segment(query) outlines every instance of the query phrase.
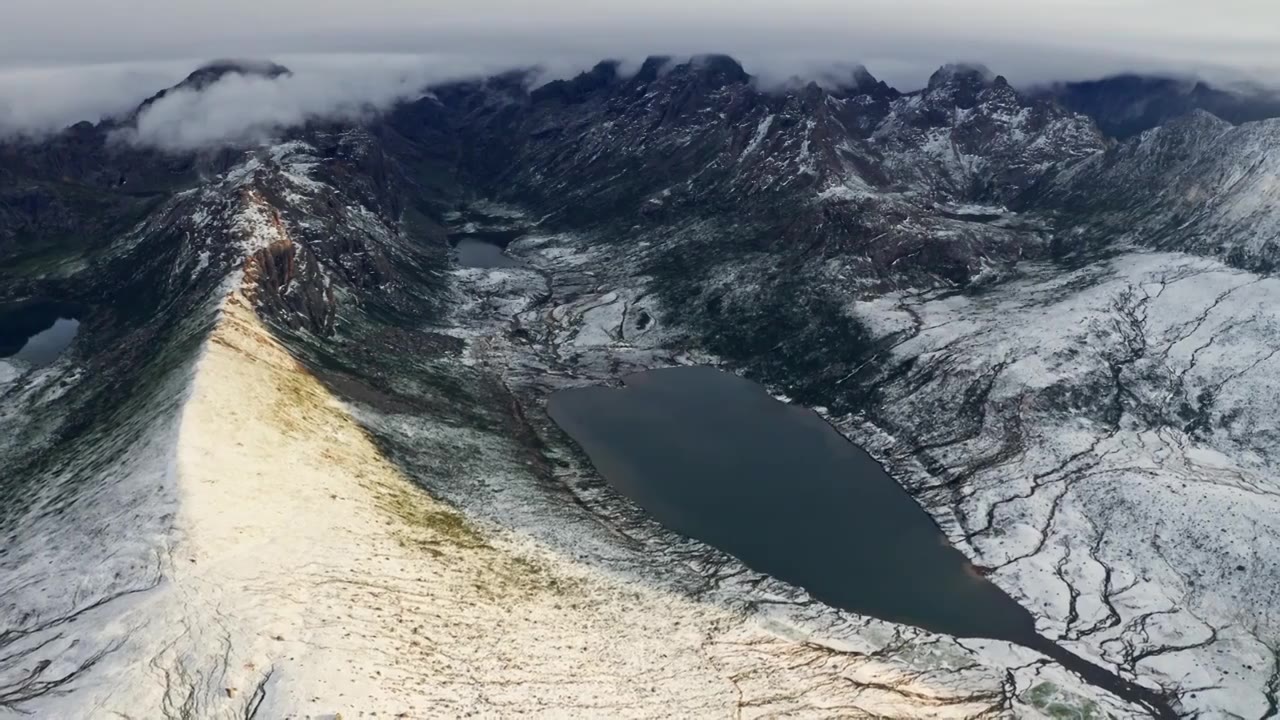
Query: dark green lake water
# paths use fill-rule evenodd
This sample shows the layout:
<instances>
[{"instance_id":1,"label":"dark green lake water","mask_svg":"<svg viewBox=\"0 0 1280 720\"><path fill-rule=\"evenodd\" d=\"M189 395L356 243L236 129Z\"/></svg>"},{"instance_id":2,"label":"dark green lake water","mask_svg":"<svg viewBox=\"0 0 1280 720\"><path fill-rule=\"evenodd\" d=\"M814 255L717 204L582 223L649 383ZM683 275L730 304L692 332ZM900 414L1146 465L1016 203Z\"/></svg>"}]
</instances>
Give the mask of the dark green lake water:
<instances>
[{"instance_id":1,"label":"dark green lake water","mask_svg":"<svg viewBox=\"0 0 1280 720\"><path fill-rule=\"evenodd\" d=\"M490 268L517 267L523 265L518 261L504 253L505 243L479 235L463 236L457 240L455 248L457 253L459 264L465 267Z\"/></svg>"},{"instance_id":2,"label":"dark green lake water","mask_svg":"<svg viewBox=\"0 0 1280 720\"><path fill-rule=\"evenodd\" d=\"M71 344L79 330L79 317L84 309L76 304L37 300L0 307L0 358L14 358L33 365L45 365L51 363Z\"/></svg>"},{"instance_id":3,"label":"dark green lake water","mask_svg":"<svg viewBox=\"0 0 1280 720\"><path fill-rule=\"evenodd\" d=\"M1072 654L1037 633L1033 616L1002 590L979 575L966 557L952 546L929 515L866 452L846 440L814 412L776 401L757 384L710 367L680 367L627 376L623 389L601 387L563 390L549 398L549 414L584 450L607 481L668 528L731 554L753 569L799 586L824 603L858 613L956 636L1005 640L1042 651L1090 682L1147 707L1159 717L1173 717L1160 697Z\"/></svg>"},{"instance_id":4,"label":"dark green lake water","mask_svg":"<svg viewBox=\"0 0 1280 720\"><path fill-rule=\"evenodd\" d=\"M608 481L671 529L724 550L758 570L804 588L823 602L864 614L964 637L1024 639L1035 634L1034 620L1017 602L978 575L963 554L951 546L929 515L868 454L845 439L812 411L781 403L750 381L705 366L654 371L628 377L624 389L596 388L566 390L551 397L550 414L585 450Z\"/></svg>"}]
</instances>

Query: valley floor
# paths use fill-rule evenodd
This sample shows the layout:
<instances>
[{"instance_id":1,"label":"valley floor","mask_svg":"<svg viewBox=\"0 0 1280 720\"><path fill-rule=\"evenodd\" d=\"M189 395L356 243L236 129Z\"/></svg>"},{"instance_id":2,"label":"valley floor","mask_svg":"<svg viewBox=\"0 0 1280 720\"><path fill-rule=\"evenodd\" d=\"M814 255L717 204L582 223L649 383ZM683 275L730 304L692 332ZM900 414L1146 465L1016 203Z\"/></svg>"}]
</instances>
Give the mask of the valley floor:
<instances>
[{"instance_id":1,"label":"valley floor","mask_svg":"<svg viewBox=\"0 0 1280 720\"><path fill-rule=\"evenodd\" d=\"M441 424L428 417L381 415L342 403L277 340L237 291L222 306L211 335L184 375L183 400L169 419L160 417L124 465L104 472L120 481L63 510L83 516L73 525L34 524L15 540L29 555L3 565L5 586L32 589L25 597L10 596L0 669L0 711L47 717L295 718L516 716L609 717L805 715L972 716L999 712L1010 700L1003 672L975 665L961 645L938 637L911 643L919 633L840 616L806 601L759 596L776 610L743 604L765 582L736 568L742 588L712 589L696 565L707 557L698 547L666 557L542 486L519 443L501 434ZM422 452L441 452L460 467L414 478L390 460L366 426L406 435ZM96 563L131 549L152 562L116 570L96 597L83 595ZM98 551L76 552L86 528L95 528ZM153 536L136 537L146 526L126 519L155 512ZM423 486L450 498L452 505L436 500ZM815 620L830 632L812 633ZM469 345L481 354L482 336Z\"/></svg>"},{"instance_id":2,"label":"valley floor","mask_svg":"<svg viewBox=\"0 0 1280 720\"><path fill-rule=\"evenodd\" d=\"M882 336L880 364L888 370L876 378L878 403L852 415L827 415L834 426L878 456L932 514L961 549L1037 616L1041 632L1072 650L1131 679L1172 692L1186 711L1262 718L1275 715L1280 687L1280 628L1276 621L1278 487L1274 483L1280 342L1275 341L1280 283L1182 254L1133 251L1071 268L1026 264L1020 278L982 294L936 292L851 303L848 311ZM637 369L715 360L664 353L673 336L652 319L664 316L643 283L630 280L644 247L609 256L565 238L534 238L519 242L514 251L544 271L541 281L522 271L459 271L481 301L467 312L500 324L512 314L522 337L533 336L547 350L535 361L481 329L469 340L476 361L506 368L513 382L541 389L607 380ZM973 662L993 669L1013 665L1005 691L1019 698L1002 707L1021 716L1054 704L1037 696L1073 686L1032 660L1020 669L988 647L972 654ZM562 471L563 480L602 517L629 517L610 492ZM1073 690L1103 703L1068 698L1054 708L1125 714L1078 685ZM704 561L698 570L713 584L732 587L741 568ZM666 553L677 543L655 530L650 539ZM544 306L525 307L521 298L550 297Z\"/></svg>"}]
</instances>

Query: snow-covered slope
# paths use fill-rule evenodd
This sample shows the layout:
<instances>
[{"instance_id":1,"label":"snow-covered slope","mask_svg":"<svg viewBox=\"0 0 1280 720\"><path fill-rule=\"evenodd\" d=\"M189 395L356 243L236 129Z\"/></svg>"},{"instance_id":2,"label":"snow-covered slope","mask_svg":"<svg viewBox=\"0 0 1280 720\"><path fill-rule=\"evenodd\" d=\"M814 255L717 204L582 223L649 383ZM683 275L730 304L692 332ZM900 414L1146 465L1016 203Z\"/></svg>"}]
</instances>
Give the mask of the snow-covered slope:
<instances>
[{"instance_id":1,"label":"snow-covered slope","mask_svg":"<svg viewBox=\"0 0 1280 720\"><path fill-rule=\"evenodd\" d=\"M106 128L77 127L41 146L0 146L0 300L53 297L86 305L81 334L64 357L42 369L0 361L0 588L0 710L54 717L143 717L576 716L903 716L1137 716L1141 713L1025 647L942 637L841 612L660 527L604 484L543 411L549 392L671 364L714 363L755 377L793 401L819 408L836 428L874 452L991 580L1024 603L1047 638L1141 686L1161 690L1182 713L1250 717L1274 713L1279 692L1271 467L1276 463L1273 244L1274 122L1231 127L1201 114L1113 146L1085 118L1022 95L980 68L944 67L922 92L903 95L862 73L847 83L762 91L734 60L712 56L680 64L655 58L630 77L608 63L576 79L531 89L522 73L443 87L378 119L293 128L267 146L168 156L106 142ZM448 235L489 229L514 238L511 268L456 268Z\"/></svg>"},{"instance_id":2,"label":"snow-covered slope","mask_svg":"<svg viewBox=\"0 0 1280 720\"><path fill-rule=\"evenodd\" d=\"M1024 277L978 298L947 294L889 296L851 308L891 339L875 405L838 421L851 437L878 451L951 534L996 581L1020 594L1028 607L1037 608L1049 633L1126 671L1179 689L1185 707L1258 718L1273 712L1280 684L1276 653L1277 513L1275 405L1280 374L1280 343L1275 342L1280 282L1185 254L1133 253L1065 273L1054 267L1028 267ZM945 419L921 423L939 408L957 408Z\"/></svg>"},{"instance_id":3,"label":"snow-covered slope","mask_svg":"<svg viewBox=\"0 0 1280 720\"><path fill-rule=\"evenodd\" d=\"M1280 260L1280 216L1276 211L1280 185L1280 120L1269 120L1233 126L1200 110L1171 124L1154 130L1074 167L1053 180L1034 201L1041 206L1060 209L1073 227L1064 245L1125 241L1219 257L1231 264L1270 273Z\"/></svg>"},{"instance_id":4,"label":"snow-covered slope","mask_svg":"<svg viewBox=\"0 0 1280 720\"><path fill-rule=\"evenodd\" d=\"M492 385L494 373L542 382L526 370L558 344L520 350L509 333L514 315L493 306L495 283L521 299L525 320L555 327L617 302L618 296L537 311L526 293L542 296L557 274L580 273L580 252L551 243L538 250L542 269L458 274L459 310L446 320L465 351L418 358L427 374L346 374L335 366L361 362L355 340L392 329L361 309L341 271L344 260L307 245L308 222L364 239L392 253L398 231L358 202L319 216L315 200L344 191L316 179L330 174L313 147L294 142L254 153L201 191L172 201L185 248L167 270L177 289L209 288L197 301L156 307L158 313L182 311L173 334L159 339L149 355L168 359L152 369L82 435L71 434L59 400L87 402L103 390L86 367L86 347L46 370L20 373L3 387L6 427L46 426L45 444L10 489L0 581L4 586L0 703L5 711L48 717L358 717L361 713L407 717L456 717L467 713L553 717L648 716L658 707L701 716L867 713L908 717L969 717L1056 702L1090 703L1071 676L1038 667L1033 653L994 643L965 644L838 613L720 558L707 586L706 550L676 541L654 526L621 535L596 513L634 514L634 508L585 508L549 485L520 434L476 418L509 407L515 396ZM115 249L135 262L175 236L148 225ZM458 387L476 403L425 414L414 406ZM564 345L613 352L609 334L595 341L579 329ZM559 473L591 474L566 447L559 448ZM2 449L11 462L33 450L31 433ZM401 328L397 342L441 336ZM309 365L319 352L330 354L327 366Z\"/></svg>"}]
</instances>

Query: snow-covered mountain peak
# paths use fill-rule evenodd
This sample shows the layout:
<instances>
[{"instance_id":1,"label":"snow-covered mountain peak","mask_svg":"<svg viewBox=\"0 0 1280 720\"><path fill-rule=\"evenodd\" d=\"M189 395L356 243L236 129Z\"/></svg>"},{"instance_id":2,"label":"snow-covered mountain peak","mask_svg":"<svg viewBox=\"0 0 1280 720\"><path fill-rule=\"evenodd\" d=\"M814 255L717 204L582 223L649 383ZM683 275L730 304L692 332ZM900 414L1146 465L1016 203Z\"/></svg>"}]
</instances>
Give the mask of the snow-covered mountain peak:
<instances>
[{"instance_id":1,"label":"snow-covered mountain peak","mask_svg":"<svg viewBox=\"0 0 1280 720\"><path fill-rule=\"evenodd\" d=\"M247 59L218 59L202 65L186 77L177 87L182 88L201 89L230 75L261 77L270 79L290 74L290 70L284 66L269 60Z\"/></svg>"},{"instance_id":2,"label":"snow-covered mountain peak","mask_svg":"<svg viewBox=\"0 0 1280 720\"><path fill-rule=\"evenodd\" d=\"M984 90L994 87L1007 87L1008 83L1002 76L998 76L982 65L956 63L942 66L931 75L923 93L928 97L943 99L960 107L971 107L977 100L978 95Z\"/></svg>"},{"instance_id":3,"label":"snow-covered mountain peak","mask_svg":"<svg viewBox=\"0 0 1280 720\"><path fill-rule=\"evenodd\" d=\"M693 57L686 66L690 71L709 84L717 87L748 82L750 77L741 63L729 55L719 54L706 54Z\"/></svg>"},{"instance_id":4,"label":"snow-covered mountain peak","mask_svg":"<svg viewBox=\"0 0 1280 720\"><path fill-rule=\"evenodd\" d=\"M135 118L139 114L162 99L176 92L201 92L229 77L253 77L272 79L290 75L291 71L282 65L266 60L240 59L222 59L206 63L189 74L185 79L173 86L160 91L143 102L131 117Z\"/></svg>"}]
</instances>

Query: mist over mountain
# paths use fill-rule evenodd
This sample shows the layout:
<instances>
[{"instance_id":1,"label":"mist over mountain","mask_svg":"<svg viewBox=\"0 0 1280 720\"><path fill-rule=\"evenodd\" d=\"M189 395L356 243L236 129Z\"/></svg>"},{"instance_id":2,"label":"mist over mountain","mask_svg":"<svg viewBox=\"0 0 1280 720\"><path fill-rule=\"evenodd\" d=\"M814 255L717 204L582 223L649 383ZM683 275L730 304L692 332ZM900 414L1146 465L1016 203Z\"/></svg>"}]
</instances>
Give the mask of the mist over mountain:
<instances>
[{"instance_id":1,"label":"mist over mountain","mask_svg":"<svg viewBox=\"0 0 1280 720\"><path fill-rule=\"evenodd\" d=\"M1197 110L1202 110L1234 124L1256 121L1280 116L1280 90L1254 86L1228 86L1224 89L1194 78L1132 75L1110 76L1100 80L1059 84L1039 91L1045 97L1053 98L1068 108L1094 117L1107 134L1123 139L1140 133Z\"/></svg>"},{"instance_id":2,"label":"mist over mountain","mask_svg":"<svg viewBox=\"0 0 1280 720\"><path fill-rule=\"evenodd\" d=\"M1092 80L1123 73L1204 78L1217 87L1238 79L1270 83L1278 70L1271 50L1280 42L1280 19L1268 5L1233 0L1229 19L1203 3L1169 0L1156 13L1143 1L1027 3L987 0L961 6L940 0L834 2L806 0L784 10L774 3L704 0L691 6L666 0L639 4L616 0L595 3L590 12L564 2L541 3L536 14L509 0L434 3L430 8L397 0L327 2L322 12L296 0L165 3L158 0L133 0L127 12L82 0L14 0L0 31L0 131L46 131L128 110L130 105L175 82L206 59L221 57L272 58L296 71L312 97L323 92L346 109L381 95L352 85L394 86L397 74L412 73L425 80L492 75L506 69L539 66L556 78L587 70L603 57L619 58L636 67L651 53L685 58L710 51L731 54L768 85L781 84L796 76L814 80L840 64L864 63L873 74L902 91L918 90L938 66L956 61L983 62L998 69L1017 87ZM332 87L320 88L320 79L305 80L311 67L336 79ZM289 112L311 112L309 101L298 100Z\"/></svg>"},{"instance_id":3,"label":"mist over mountain","mask_svg":"<svg viewBox=\"0 0 1280 720\"><path fill-rule=\"evenodd\" d=\"M535 14L516 0L435 3L429 7L397 0L338 1L324 4L323 13L304 1L194 0L179 6L157 0L134 0L128 11L79 0L13 0L9 5L0 52L0 63L77 63L187 57L251 57L330 53L473 53L519 65L564 56L587 64L602 57L727 52L753 65L768 57L828 62L856 56L895 85L903 82L879 64L880 59L913 62L918 74L955 59L977 59L1002 68L1017 83L1035 80L1068 80L1129 70L1152 70L1152 63L1194 63L1247 70L1267 68L1280 26L1274 8L1248 0L1229 0L1219 8L1188 0L1166 0L1156 10L1140 0L1027 3L987 0L958 5L942 0L862 1L804 0L787 7L760 1L707 0L693 4L662 0L644 3L604 0L585 13L577 3L542 2ZM64 21L70 12L78 19L72 27Z\"/></svg>"},{"instance_id":4,"label":"mist over mountain","mask_svg":"<svg viewBox=\"0 0 1280 720\"><path fill-rule=\"evenodd\" d=\"M516 66L464 56L299 56L287 63L289 73L220 72L199 83L177 81L174 63L0 73L0 135L42 136L81 121L95 122L132 116L129 128L118 134L121 140L175 150L259 141L280 130L314 120L349 119L384 112L396 103L414 100L435 83L477 78L519 68L531 86L573 77L591 65L571 60ZM1214 85L1207 81L1160 76L1120 75L1104 79L1024 88L1030 95L1048 98L1095 119L1106 134L1122 139L1199 108L1236 123L1276 116L1280 107L1280 94L1259 86ZM755 86L769 92L781 92L813 82L829 87L877 80L864 64L855 61L771 63L745 64ZM928 83L929 73L922 73L897 91L912 91ZM618 60L623 75L637 70L644 60ZM269 62L247 59L236 63ZM219 67L215 61L200 67Z\"/></svg>"}]
</instances>

